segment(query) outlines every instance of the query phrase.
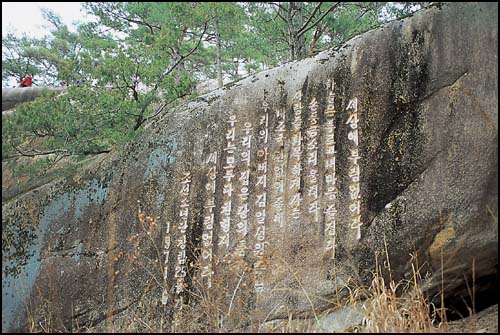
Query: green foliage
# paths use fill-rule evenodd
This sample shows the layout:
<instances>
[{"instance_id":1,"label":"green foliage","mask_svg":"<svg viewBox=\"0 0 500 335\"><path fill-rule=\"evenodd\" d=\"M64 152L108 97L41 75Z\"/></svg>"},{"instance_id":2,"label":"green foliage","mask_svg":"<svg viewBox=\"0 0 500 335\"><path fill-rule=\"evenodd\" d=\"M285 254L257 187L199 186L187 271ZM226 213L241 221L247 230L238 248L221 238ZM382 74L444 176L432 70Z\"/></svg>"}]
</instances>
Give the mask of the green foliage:
<instances>
[{"instance_id":1,"label":"green foliage","mask_svg":"<svg viewBox=\"0 0 500 335\"><path fill-rule=\"evenodd\" d=\"M116 96L106 92L98 94L94 91L76 87L69 89L68 93L61 96L56 96L48 94L38 98L34 101L20 105L12 115L2 117L2 131L3 143L2 158L13 157L20 155L29 156L35 156L52 154L61 155L79 155L96 153L109 150L113 146L127 142L137 135L131 128L129 119L123 111L131 108L127 104Z\"/></svg>"},{"instance_id":2,"label":"green foliage","mask_svg":"<svg viewBox=\"0 0 500 335\"><path fill-rule=\"evenodd\" d=\"M2 39L2 81L6 81L9 77L14 77L19 83L26 73L29 73L33 75L38 75L44 72L36 65L33 53L34 46L35 46L41 42L24 36L19 38L10 33Z\"/></svg>"},{"instance_id":3,"label":"green foliage","mask_svg":"<svg viewBox=\"0 0 500 335\"><path fill-rule=\"evenodd\" d=\"M18 81L28 72L33 75L35 85L48 85L66 81L69 87L62 96L45 95L32 102L18 106L12 116L2 118L2 159L20 156L42 156L46 155L77 156L107 151L135 138L145 122L156 115L158 106L192 95L198 81L217 78L216 61L216 33L220 35L222 72L227 79L236 80L260 69L272 67L290 60L291 32L301 35L309 55L343 42L354 35L377 26L389 17L403 15L425 3L391 4L376 2L345 3L317 2L302 3L301 11L291 20L290 3L152 2L89 2L81 4L85 10L96 17L98 21L79 24L76 32L72 32L55 13L45 10L43 15L50 24L48 37L39 39L9 35L3 38L2 67L2 81L14 78ZM296 20L299 13L303 20Z\"/></svg>"},{"instance_id":4,"label":"green foliage","mask_svg":"<svg viewBox=\"0 0 500 335\"><path fill-rule=\"evenodd\" d=\"M380 24L379 17L380 14L385 5L384 3L357 3L355 4L342 6L336 14L332 17L328 16L325 19L326 28L325 33L329 38L329 43L334 46L339 45L356 35L368 30L376 27Z\"/></svg>"}]
</instances>

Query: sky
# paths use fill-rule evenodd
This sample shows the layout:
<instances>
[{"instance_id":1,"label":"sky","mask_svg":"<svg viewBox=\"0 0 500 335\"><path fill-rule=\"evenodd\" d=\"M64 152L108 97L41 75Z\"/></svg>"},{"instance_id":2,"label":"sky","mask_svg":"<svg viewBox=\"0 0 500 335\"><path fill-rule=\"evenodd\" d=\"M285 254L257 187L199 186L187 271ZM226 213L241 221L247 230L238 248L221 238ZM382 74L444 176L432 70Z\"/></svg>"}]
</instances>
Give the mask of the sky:
<instances>
[{"instance_id":1,"label":"sky","mask_svg":"<svg viewBox=\"0 0 500 335\"><path fill-rule=\"evenodd\" d=\"M87 15L80 11L80 2L2 2L2 37L6 36L8 32L20 37L24 34L31 37L41 38L48 34L49 23L43 19L41 9L46 8L51 10L61 17L63 23L67 25L70 31L76 31L73 25L74 22L88 20ZM2 82L2 86L9 87L18 86L14 78L10 78L7 82Z\"/></svg>"},{"instance_id":2,"label":"sky","mask_svg":"<svg viewBox=\"0 0 500 335\"><path fill-rule=\"evenodd\" d=\"M41 12L41 8L48 8L57 14L62 18L63 23L67 24L71 31L73 21L85 20L86 15L80 11L80 2L2 2L2 37L10 32L15 33L18 37L25 33L31 37L42 37L46 35L48 29L43 27L50 24L43 19Z\"/></svg>"}]
</instances>

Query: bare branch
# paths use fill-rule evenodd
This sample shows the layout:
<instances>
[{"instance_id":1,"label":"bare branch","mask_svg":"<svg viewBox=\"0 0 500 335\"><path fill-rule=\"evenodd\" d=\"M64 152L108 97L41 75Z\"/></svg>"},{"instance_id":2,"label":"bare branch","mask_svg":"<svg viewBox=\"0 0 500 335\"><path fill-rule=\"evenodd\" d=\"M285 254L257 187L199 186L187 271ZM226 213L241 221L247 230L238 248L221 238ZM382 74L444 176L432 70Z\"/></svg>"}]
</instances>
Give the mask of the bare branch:
<instances>
[{"instance_id":1,"label":"bare branch","mask_svg":"<svg viewBox=\"0 0 500 335\"><path fill-rule=\"evenodd\" d=\"M315 23L308 27L305 27L298 32L296 36L300 36L304 34L308 31L313 28L323 20L323 18L331 12L340 5L343 3L341 2L337 2L328 9Z\"/></svg>"},{"instance_id":2,"label":"bare branch","mask_svg":"<svg viewBox=\"0 0 500 335\"><path fill-rule=\"evenodd\" d=\"M57 154L68 154L67 150L55 150L42 152L35 149L33 149L31 153L24 152L18 147L13 148L20 154L7 157L8 158L12 158L21 156L30 157L42 156L46 155Z\"/></svg>"},{"instance_id":3,"label":"bare branch","mask_svg":"<svg viewBox=\"0 0 500 335\"><path fill-rule=\"evenodd\" d=\"M300 27L299 32L303 29L309 24L323 4L323 2L319 2L319 3L315 8L313 11L313 12L309 17L307 21Z\"/></svg>"},{"instance_id":4,"label":"bare branch","mask_svg":"<svg viewBox=\"0 0 500 335\"><path fill-rule=\"evenodd\" d=\"M279 10L277 11L276 12L277 17L280 17L283 21L287 22L287 19L280 14Z\"/></svg>"},{"instance_id":5,"label":"bare branch","mask_svg":"<svg viewBox=\"0 0 500 335\"><path fill-rule=\"evenodd\" d=\"M268 2L268 4L275 6L276 6L280 9L285 11L286 10L281 4L272 2Z\"/></svg>"},{"instance_id":6,"label":"bare branch","mask_svg":"<svg viewBox=\"0 0 500 335\"><path fill-rule=\"evenodd\" d=\"M186 93L181 96L168 102L162 104L160 108L152 115L146 118L145 118L144 122L148 121L158 116L165 108L166 107L172 103L177 101L179 99L189 95L189 93Z\"/></svg>"},{"instance_id":7,"label":"bare branch","mask_svg":"<svg viewBox=\"0 0 500 335\"><path fill-rule=\"evenodd\" d=\"M172 65L168 71L163 74L161 79L165 76L171 73L177 66L179 64L185 59L195 52L199 47L206 31L208 26L208 22L205 22L203 32L201 33L197 43L186 55L180 55L179 59ZM157 86L155 86L156 90Z\"/></svg>"},{"instance_id":8,"label":"bare branch","mask_svg":"<svg viewBox=\"0 0 500 335\"><path fill-rule=\"evenodd\" d=\"M128 17L123 14L121 15L114 13L111 9L104 6L103 9L105 11L110 15L116 18L124 20L128 22L129 23L133 23L144 26L147 26L152 34L154 34L154 32L153 28L155 28L159 30L161 30L161 26L154 25L146 22L146 21L134 19Z\"/></svg>"}]
</instances>

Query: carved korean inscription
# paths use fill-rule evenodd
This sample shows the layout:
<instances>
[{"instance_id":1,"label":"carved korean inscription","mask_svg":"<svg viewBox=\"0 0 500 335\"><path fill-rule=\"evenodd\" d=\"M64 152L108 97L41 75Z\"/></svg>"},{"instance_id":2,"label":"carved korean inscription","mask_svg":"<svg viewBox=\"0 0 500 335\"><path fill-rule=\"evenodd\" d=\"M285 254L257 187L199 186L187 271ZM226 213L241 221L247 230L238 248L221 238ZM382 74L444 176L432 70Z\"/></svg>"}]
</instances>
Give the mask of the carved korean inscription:
<instances>
[{"instance_id":1,"label":"carved korean inscription","mask_svg":"<svg viewBox=\"0 0 500 335\"><path fill-rule=\"evenodd\" d=\"M334 105L334 93L332 88L329 92L327 108L325 115L326 119L324 127L325 137L324 143L325 189L323 196L325 202L324 206L325 220L325 248L327 253L331 253L331 258L335 259L336 235L336 218L337 214L336 203L337 196L336 163L335 138L335 123L334 123L336 111ZM333 85L330 81L327 86L329 88Z\"/></svg>"},{"instance_id":2,"label":"carved korean inscription","mask_svg":"<svg viewBox=\"0 0 500 335\"><path fill-rule=\"evenodd\" d=\"M202 259L201 272L201 276L209 289L212 285L212 271L213 233L214 221L215 199L217 168L217 164L218 152L211 152L206 162L208 166L207 178L207 182L205 186L206 196L206 200L204 206L203 229L201 255Z\"/></svg>"},{"instance_id":3,"label":"carved korean inscription","mask_svg":"<svg viewBox=\"0 0 500 335\"><path fill-rule=\"evenodd\" d=\"M206 287L211 288L215 263L213 254L216 250L223 257L231 253L242 258L250 257L254 262L253 273L254 289L257 296L264 291L266 267L265 253L266 245L266 229L278 233L289 224L293 224L292 232L306 230L305 223L319 228L324 222L324 233L322 247L331 259L335 259L337 244L339 206L343 205L348 214L348 226L355 231L355 239L361 238L361 206L358 98L349 99L346 109L347 119L342 122L347 128L347 203L339 203L339 187L337 178L336 123L335 97L332 80L327 82L328 98L323 120L319 113L320 107L316 97L312 97L307 106L303 104L301 91L297 91L293 99L290 129L286 124L286 106L278 107L271 112L265 91L260 113L254 123L245 120L238 122L235 114L230 115L226 121L225 142L222 152L209 152L205 162L207 166L203 215L203 229L201 243L201 277ZM176 294L182 293L186 273L185 266L186 230L189 211L188 201L191 178L190 173L185 173L181 181L179 224L179 237L175 242L179 251L175 268ZM220 200L216 207L216 181L218 174L222 174ZM165 263L170 251L170 239L167 228L164 244ZM214 236L214 220L218 217L219 225L218 236ZM270 140L270 114L272 118L272 140ZM323 122L320 127L320 117Z\"/></svg>"},{"instance_id":4,"label":"carved korean inscription","mask_svg":"<svg viewBox=\"0 0 500 335\"><path fill-rule=\"evenodd\" d=\"M256 199L254 204L256 210L255 217L256 225L254 255L258 258L254 270L254 282L255 290L257 294L262 292L264 288L263 275L266 269L266 267L262 261L264 257L266 229L265 223L266 219L267 189L267 174L268 152L269 122L269 105L265 98L262 106L264 113L259 118L259 131L257 137L258 146L257 155L256 183L255 184Z\"/></svg>"},{"instance_id":5,"label":"carved korean inscription","mask_svg":"<svg viewBox=\"0 0 500 335\"><path fill-rule=\"evenodd\" d=\"M178 227L179 237L176 241L176 246L179 250L177 256L177 263L175 270L174 277L176 278L175 293L178 295L184 291L184 279L186 275L186 231L188 227L189 209L189 201L191 177L190 172L184 172L181 179L180 184L181 185L179 195L180 203Z\"/></svg>"},{"instance_id":6,"label":"carved korean inscription","mask_svg":"<svg viewBox=\"0 0 500 335\"><path fill-rule=\"evenodd\" d=\"M274 129L275 141L275 149L273 155L274 168L273 169L273 181L272 188L274 201L272 203L272 220L273 224L281 228L284 228L284 202L285 180L285 165L284 150L285 140L284 135L286 131L285 120L286 113L284 108L277 108L275 112L275 125Z\"/></svg>"},{"instance_id":7,"label":"carved korean inscription","mask_svg":"<svg viewBox=\"0 0 500 335\"><path fill-rule=\"evenodd\" d=\"M302 137L301 133L302 119L302 106L301 97L302 99L301 91L298 91L294 97L293 102L293 117L291 132L291 149L289 162L291 171L288 181L288 191L289 195L288 202L288 212L290 215L290 222L294 222L298 223L301 213L301 209L302 197L300 192L301 170Z\"/></svg>"},{"instance_id":8,"label":"carved korean inscription","mask_svg":"<svg viewBox=\"0 0 500 335\"><path fill-rule=\"evenodd\" d=\"M349 190L349 195L350 227L356 231L356 239L360 239L361 235L360 228L362 224L361 220L360 207L361 200L360 191L360 167L359 162L360 158L359 149L359 129L358 125L359 121L358 114L358 98L354 98L349 101L347 108L349 115L346 124L348 124L350 128L348 135L348 139L350 144L349 167L348 175L350 179Z\"/></svg>"},{"instance_id":9,"label":"carved korean inscription","mask_svg":"<svg viewBox=\"0 0 500 335\"><path fill-rule=\"evenodd\" d=\"M162 297L161 301L163 305L167 304L168 300L168 287L167 283L168 275L168 270L170 251L171 244L170 227L170 223L171 222L167 221L165 227L165 232L163 245L164 263L163 272L163 276L164 288L162 293Z\"/></svg>"},{"instance_id":10,"label":"carved korean inscription","mask_svg":"<svg viewBox=\"0 0 500 335\"><path fill-rule=\"evenodd\" d=\"M319 132L318 109L318 104L316 98L313 97L308 107L309 113L309 120L306 131L306 164L307 168L306 181L306 193L309 200L308 205L308 213L313 216L311 224L317 225L319 222L319 212L320 208L318 199L319 195L318 178L318 138Z\"/></svg>"},{"instance_id":11,"label":"carved korean inscription","mask_svg":"<svg viewBox=\"0 0 500 335\"><path fill-rule=\"evenodd\" d=\"M252 135L252 124L249 122L244 122L243 127L243 134L240 142L242 150L240 154L239 161L243 166L243 168L239 173L238 177L239 189L238 198L239 196L239 205L237 209L236 218L237 222L236 224L237 240L238 240L235 251L240 257L244 257L247 252L247 241L248 227L249 209L250 167L251 157Z\"/></svg>"},{"instance_id":12,"label":"carved korean inscription","mask_svg":"<svg viewBox=\"0 0 500 335\"><path fill-rule=\"evenodd\" d=\"M226 132L226 146L224 150L226 154L225 160L223 168L224 172L223 179L224 179L223 188L223 204L220 212L221 222L220 220L221 231L219 237L218 245L221 250L227 249L229 246L229 236L231 224L232 201L233 187L233 178L235 177L234 170L235 170L236 158L235 154L236 150L236 130L235 126L236 120L236 115L231 115L227 121L228 125L228 128Z\"/></svg>"}]
</instances>

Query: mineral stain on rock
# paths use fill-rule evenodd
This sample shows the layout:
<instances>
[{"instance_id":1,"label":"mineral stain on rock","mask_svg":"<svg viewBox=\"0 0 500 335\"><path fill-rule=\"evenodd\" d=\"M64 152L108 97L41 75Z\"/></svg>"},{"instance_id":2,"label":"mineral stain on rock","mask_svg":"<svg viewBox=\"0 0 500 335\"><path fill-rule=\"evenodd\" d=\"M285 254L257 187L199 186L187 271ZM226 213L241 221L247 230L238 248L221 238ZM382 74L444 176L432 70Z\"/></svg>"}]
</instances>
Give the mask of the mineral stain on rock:
<instances>
[{"instance_id":1,"label":"mineral stain on rock","mask_svg":"<svg viewBox=\"0 0 500 335\"><path fill-rule=\"evenodd\" d=\"M101 205L105 199L109 190L106 186L100 185L98 181L94 179L87 183L85 187L77 191L64 193L51 200L41 208L41 213L36 222L32 222L33 226L28 238L23 238L23 230L17 230L21 235L10 237L29 247L26 249L17 248L9 243L3 255L9 262L3 262L2 269L2 308L3 312L2 319L3 327L10 325L16 330L20 325L16 317L23 308L23 305L29 297L39 274L42 261L51 256L51 252L66 249L75 249L73 255L68 253L78 261L82 251L83 245L80 240L73 248L61 244L68 231L78 229L77 227L67 225L68 219L77 226L83 214L90 204ZM3 225L3 230L14 228ZM68 213L73 213L71 217L67 217Z\"/></svg>"}]
</instances>

